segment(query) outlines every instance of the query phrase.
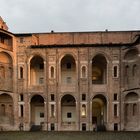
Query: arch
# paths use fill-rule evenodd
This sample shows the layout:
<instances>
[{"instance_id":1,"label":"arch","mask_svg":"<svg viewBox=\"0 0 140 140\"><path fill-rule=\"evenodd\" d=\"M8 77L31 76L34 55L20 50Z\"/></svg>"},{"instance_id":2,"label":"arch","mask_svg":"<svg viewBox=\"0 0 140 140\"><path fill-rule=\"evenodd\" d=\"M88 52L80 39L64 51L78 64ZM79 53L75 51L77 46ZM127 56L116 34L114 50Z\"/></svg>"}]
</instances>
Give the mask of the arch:
<instances>
[{"instance_id":1,"label":"arch","mask_svg":"<svg viewBox=\"0 0 140 140\"><path fill-rule=\"evenodd\" d=\"M134 60L138 59L138 57L139 51L135 48L133 49L131 49L127 51L124 55L124 60Z\"/></svg>"},{"instance_id":2,"label":"arch","mask_svg":"<svg viewBox=\"0 0 140 140\"><path fill-rule=\"evenodd\" d=\"M0 124L4 124L13 125L14 121L14 118L13 109L14 111L13 106L13 98L8 94L4 93L0 95Z\"/></svg>"},{"instance_id":3,"label":"arch","mask_svg":"<svg viewBox=\"0 0 140 140\"><path fill-rule=\"evenodd\" d=\"M13 61L11 55L6 52L2 52L4 51L0 52L0 63L7 64L8 64L12 65L13 63Z\"/></svg>"},{"instance_id":4,"label":"arch","mask_svg":"<svg viewBox=\"0 0 140 140\"><path fill-rule=\"evenodd\" d=\"M41 95L35 94L37 95L33 95L30 100L31 112L30 111L31 117L30 115L31 119L30 118L31 121L31 128L33 124L34 125L40 125L44 124L44 116L45 112L44 105L44 99Z\"/></svg>"},{"instance_id":5,"label":"arch","mask_svg":"<svg viewBox=\"0 0 140 140\"><path fill-rule=\"evenodd\" d=\"M61 68L61 83L63 84L67 84L65 85L70 84L75 84L76 80L76 63L74 57L71 55L68 54L64 56L61 60L60 66Z\"/></svg>"},{"instance_id":6,"label":"arch","mask_svg":"<svg viewBox=\"0 0 140 140\"><path fill-rule=\"evenodd\" d=\"M133 92L131 92L127 93L127 95L125 97L125 102L133 101L137 101L139 97L137 93Z\"/></svg>"},{"instance_id":7,"label":"arch","mask_svg":"<svg viewBox=\"0 0 140 140\"><path fill-rule=\"evenodd\" d=\"M76 101L74 97L75 96L69 95L71 94L68 94L64 95L61 99L61 120L63 124L75 124L77 120L76 115Z\"/></svg>"},{"instance_id":8,"label":"arch","mask_svg":"<svg viewBox=\"0 0 140 140\"><path fill-rule=\"evenodd\" d=\"M44 61L42 57L35 55L37 56L32 57L32 59L30 61L30 84L33 85L42 85L44 82Z\"/></svg>"},{"instance_id":9,"label":"arch","mask_svg":"<svg viewBox=\"0 0 140 140\"><path fill-rule=\"evenodd\" d=\"M139 95L137 93L133 92L128 92L130 93L127 93L124 99L124 114L125 126L124 124L125 129L130 131L132 127L136 129L137 129L138 125L137 120L139 119L138 110L139 99Z\"/></svg>"},{"instance_id":10,"label":"arch","mask_svg":"<svg viewBox=\"0 0 140 140\"><path fill-rule=\"evenodd\" d=\"M94 96L92 100L92 124L95 124L99 127L105 126L107 121L107 101L105 96L101 94L98 94Z\"/></svg>"},{"instance_id":11,"label":"arch","mask_svg":"<svg viewBox=\"0 0 140 140\"><path fill-rule=\"evenodd\" d=\"M107 81L107 61L105 56L101 54L97 54L92 60L92 83L95 84L105 84Z\"/></svg>"}]
</instances>

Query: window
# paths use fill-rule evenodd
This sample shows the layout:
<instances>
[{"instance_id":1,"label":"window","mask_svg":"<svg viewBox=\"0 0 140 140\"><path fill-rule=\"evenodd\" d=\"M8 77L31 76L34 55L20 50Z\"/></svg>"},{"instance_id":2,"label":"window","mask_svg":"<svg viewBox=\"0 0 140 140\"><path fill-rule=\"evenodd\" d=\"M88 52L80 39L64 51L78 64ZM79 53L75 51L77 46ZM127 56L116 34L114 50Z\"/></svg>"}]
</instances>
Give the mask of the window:
<instances>
[{"instance_id":1,"label":"window","mask_svg":"<svg viewBox=\"0 0 140 140\"><path fill-rule=\"evenodd\" d=\"M129 66L127 66L129 65L125 66L125 76L128 76L129 74Z\"/></svg>"},{"instance_id":2,"label":"window","mask_svg":"<svg viewBox=\"0 0 140 140\"><path fill-rule=\"evenodd\" d=\"M129 112L129 104L126 104L125 107L125 115L128 116Z\"/></svg>"},{"instance_id":3,"label":"window","mask_svg":"<svg viewBox=\"0 0 140 140\"><path fill-rule=\"evenodd\" d=\"M67 118L72 118L72 113L70 112L67 113Z\"/></svg>"},{"instance_id":4,"label":"window","mask_svg":"<svg viewBox=\"0 0 140 140\"><path fill-rule=\"evenodd\" d=\"M86 94L82 94L82 101L85 101L86 99Z\"/></svg>"},{"instance_id":5,"label":"window","mask_svg":"<svg viewBox=\"0 0 140 140\"><path fill-rule=\"evenodd\" d=\"M51 107L51 117L55 117L55 111L54 104L52 104Z\"/></svg>"},{"instance_id":6,"label":"window","mask_svg":"<svg viewBox=\"0 0 140 140\"><path fill-rule=\"evenodd\" d=\"M118 116L117 112L118 112L117 108L118 110L117 104L114 104L114 117L117 117Z\"/></svg>"},{"instance_id":7,"label":"window","mask_svg":"<svg viewBox=\"0 0 140 140\"><path fill-rule=\"evenodd\" d=\"M23 117L23 105L20 105L20 117Z\"/></svg>"},{"instance_id":8,"label":"window","mask_svg":"<svg viewBox=\"0 0 140 140\"><path fill-rule=\"evenodd\" d=\"M54 101L55 99L55 98L54 94L51 94L51 101Z\"/></svg>"},{"instance_id":9,"label":"window","mask_svg":"<svg viewBox=\"0 0 140 140\"><path fill-rule=\"evenodd\" d=\"M67 63L66 65L67 69L71 69L71 63Z\"/></svg>"},{"instance_id":10,"label":"window","mask_svg":"<svg viewBox=\"0 0 140 140\"><path fill-rule=\"evenodd\" d=\"M133 104L133 116L135 116L137 112L137 104Z\"/></svg>"},{"instance_id":11,"label":"window","mask_svg":"<svg viewBox=\"0 0 140 140\"><path fill-rule=\"evenodd\" d=\"M86 105L84 104L83 103L81 111L81 115L82 117L86 117Z\"/></svg>"},{"instance_id":12,"label":"window","mask_svg":"<svg viewBox=\"0 0 140 140\"><path fill-rule=\"evenodd\" d=\"M114 93L114 101L117 101L118 100L118 96L117 93Z\"/></svg>"},{"instance_id":13,"label":"window","mask_svg":"<svg viewBox=\"0 0 140 140\"><path fill-rule=\"evenodd\" d=\"M20 67L20 79L23 79L23 67Z\"/></svg>"},{"instance_id":14,"label":"window","mask_svg":"<svg viewBox=\"0 0 140 140\"><path fill-rule=\"evenodd\" d=\"M114 123L114 131L118 131L118 124L116 123Z\"/></svg>"},{"instance_id":15,"label":"window","mask_svg":"<svg viewBox=\"0 0 140 140\"><path fill-rule=\"evenodd\" d=\"M51 123L51 131L54 131L55 129L55 124L53 123Z\"/></svg>"},{"instance_id":16,"label":"window","mask_svg":"<svg viewBox=\"0 0 140 140\"><path fill-rule=\"evenodd\" d=\"M19 101L23 101L24 99L24 98L23 94L20 94L19 97Z\"/></svg>"},{"instance_id":17,"label":"window","mask_svg":"<svg viewBox=\"0 0 140 140\"><path fill-rule=\"evenodd\" d=\"M118 66L114 66L113 69L113 77L116 78L118 77Z\"/></svg>"},{"instance_id":18,"label":"window","mask_svg":"<svg viewBox=\"0 0 140 140\"><path fill-rule=\"evenodd\" d=\"M6 112L5 111L5 105L3 104L2 103L1 108L0 112L1 110L1 115L5 116Z\"/></svg>"},{"instance_id":19,"label":"window","mask_svg":"<svg viewBox=\"0 0 140 140\"><path fill-rule=\"evenodd\" d=\"M132 71L132 75L135 76L136 76L137 70L137 65L135 65L137 64L133 65Z\"/></svg>"},{"instance_id":20,"label":"window","mask_svg":"<svg viewBox=\"0 0 140 140\"><path fill-rule=\"evenodd\" d=\"M40 118L44 118L44 113L42 112L40 112Z\"/></svg>"},{"instance_id":21,"label":"window","mask_svg":"<svg viewBox=\"0 0 140 140\"><path fill-rule=\"evenodd\" d=\"M86 131L86 123L82 123L82 131Z\"/></svg>"},{"instance_id":22,"label":"window","mask_svg":"<svg viewBox=\"0 0 140 140\"><path fill-rule=\"evenodd\" d=\"M51 67L51 78L54 78L54 67Z\"/></svg>"},{"instance_id":23,"label":"window","mask_svg":"<svg viewBox=\"0 0 140 140\"><path fill-rule=\"evenodd\" d=\"M82 66L82 78L86 78L86 66Z\"/></svg>"}]
</instances>

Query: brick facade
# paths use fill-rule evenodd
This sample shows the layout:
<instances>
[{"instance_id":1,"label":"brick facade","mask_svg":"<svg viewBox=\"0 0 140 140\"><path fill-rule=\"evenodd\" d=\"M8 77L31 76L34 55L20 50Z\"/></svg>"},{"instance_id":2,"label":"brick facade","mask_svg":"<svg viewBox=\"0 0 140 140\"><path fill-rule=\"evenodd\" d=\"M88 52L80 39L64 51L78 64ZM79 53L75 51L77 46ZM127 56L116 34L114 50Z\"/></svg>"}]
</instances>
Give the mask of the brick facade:
<instances>
[{"instance_id":1,"label":"brick facade","mask_svg":"<svg viewBox=\"0 0 140 140\"><path fill-rule=\"evenodd\" d=\"M95 128L100 129L128 131L139 131L140 129L140 77L140 31L116 31L94 32L73 32L57 33L53 32L49 33L33 33L15 34L7 31L8 28L4 22L0 22L0 103L0 130L29 130L35 127L41 126L41 129L47 131L83 131L81 130L91 131Z\"/></svg>"}]
</instances>

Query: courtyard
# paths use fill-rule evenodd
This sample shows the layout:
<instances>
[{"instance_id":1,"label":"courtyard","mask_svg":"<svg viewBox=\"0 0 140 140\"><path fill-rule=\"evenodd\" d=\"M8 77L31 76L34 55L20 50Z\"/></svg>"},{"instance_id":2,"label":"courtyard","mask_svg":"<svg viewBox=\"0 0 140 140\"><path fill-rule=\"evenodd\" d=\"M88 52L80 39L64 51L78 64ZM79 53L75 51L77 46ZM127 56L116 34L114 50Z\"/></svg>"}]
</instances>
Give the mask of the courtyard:
<instances>
[{"instance_id":1,"label":"courtyard","mask_svg":"<svg viewBox=\"0 0 140 140\"><path fill-rule=\"evenodd\" d=\"M140 132L0 132L0 140L139 140L140 136Z\"/></svg>"}]
</instances>

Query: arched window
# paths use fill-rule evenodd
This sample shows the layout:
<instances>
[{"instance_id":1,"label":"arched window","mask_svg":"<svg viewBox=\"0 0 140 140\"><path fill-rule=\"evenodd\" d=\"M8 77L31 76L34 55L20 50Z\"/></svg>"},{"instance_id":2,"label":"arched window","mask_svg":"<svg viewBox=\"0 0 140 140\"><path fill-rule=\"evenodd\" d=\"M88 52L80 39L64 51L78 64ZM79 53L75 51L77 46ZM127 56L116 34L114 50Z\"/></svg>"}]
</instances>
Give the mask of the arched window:
<instances>
[{"instance_id":1,"label":"arched window","mask_svg":"<svg viewBox=\"0 0 140 140\"><path fill-rule=\"evenodd\" d=\"M82 78L86 78L86 66L82 66Z\"/></svg>"},{"instance_id":2,"label":"arched window","mask_svg":"<svg viewBox=\"0 0 140 140\"><path fill-rule=\"evenodd\" d=\"M138 65L134 64L132 70L132 75L135 76L136 76L137 72L137 66Z\"/></svg>"},{"instance_id":3,"label":"arched window","mask_svg":"<svg viewBox=\"0 0 140 140\"><path fill-rule=\"evenodd\" d=\"M51 78L54 78L54 68L55 67L51 66Z\"/></svg>"},{"instance_id":4,"label":"arched window","mask_svg":"<svg viewBox=\"0 0 140 140\"><path fill-rule=\"evenodd\" d=\"M84 104L82 104L81 115L82 117L86 117L86 105Z\"/></svg>"},{"instance_id":5,"label":"arched window","mask_svg":"<svg viewBox=\"0 0 140 140\"><path fill-rule=\"evenodd\" d=\"M23 79L23 67L20 67L20 79Z\"/></svg>"},{"instance_id":6,"label":"arched window","mask_svg":"<svg viewBox=\"0 0 140 140\"><path fill-rule=\"evenodd\" d=\"M95 56L92 60L92 84L106 84L107 80L107 61L105 57L103 56L105 55L99 54Z\"/></svg>"}]
</instances>

